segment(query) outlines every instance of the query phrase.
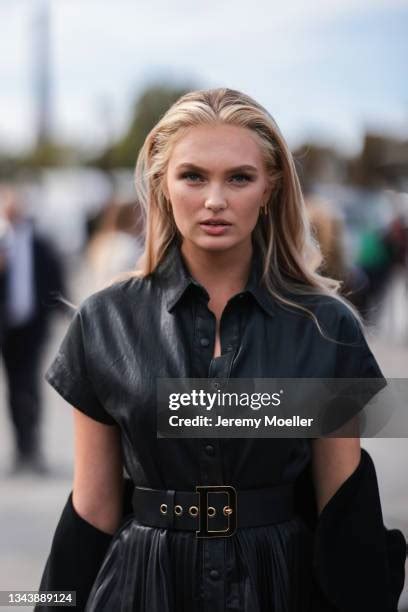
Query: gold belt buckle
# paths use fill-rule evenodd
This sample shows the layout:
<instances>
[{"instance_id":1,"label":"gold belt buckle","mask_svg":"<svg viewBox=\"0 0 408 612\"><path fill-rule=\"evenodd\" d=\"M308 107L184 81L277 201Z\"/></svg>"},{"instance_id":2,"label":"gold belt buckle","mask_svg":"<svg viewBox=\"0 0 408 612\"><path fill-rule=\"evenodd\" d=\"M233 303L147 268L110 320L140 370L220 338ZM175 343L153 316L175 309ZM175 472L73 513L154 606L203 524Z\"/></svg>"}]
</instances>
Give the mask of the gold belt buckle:
<instances>
[{"instance_id":1,"label":"gold belt buckle","mask_svg":"<svg viewBox=\"0 0 408 612\"><path fill-rule=\"evenodd\" d=\"M237 493L235 487L228 485L198 485L194 488L199 495L199 525L200 529L196 533L196 538L223 537L228 537L235 533L237 526ZM208 528L208 518L215 515L215 509L208 505L208 492L222 492L228 494L228 502L223 509L223 514L228 518L228 528L224 530L216 530Z\"/></svg>"}]
</instances>

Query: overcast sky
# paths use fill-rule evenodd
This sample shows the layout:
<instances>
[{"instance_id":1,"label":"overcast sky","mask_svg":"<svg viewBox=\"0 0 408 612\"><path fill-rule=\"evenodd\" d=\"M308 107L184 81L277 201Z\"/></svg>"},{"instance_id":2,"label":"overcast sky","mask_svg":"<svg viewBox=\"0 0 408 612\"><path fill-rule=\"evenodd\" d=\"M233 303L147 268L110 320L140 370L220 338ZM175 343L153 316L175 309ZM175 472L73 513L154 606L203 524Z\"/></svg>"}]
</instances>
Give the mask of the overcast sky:
<instances>
[{"instance_id":1,"label":"overcast sky","mask_svg":"<svg viewBox=\"0 0 408 612\"><path fill-rule=\"evenodd\" d=\"M259 100L274 116L291 146L309 137L324 143L332 143L350 154L359 148L362 133L368 128L408 137L408 0L287 0L276 2L272 0L194 0L117 0L113 2L96 0L49 0L51 19L52 113L53 130L60 138L92 147L100 146L110 134L119 135L126 124L132 102L146 83L162 77L180 84L188 83L195 87L227 86L242 90ZM47 0L0 0L0 149L16 149L29 145L35 135L34 58L34 20L36 9Z\"/></svg>"}]
</instances>

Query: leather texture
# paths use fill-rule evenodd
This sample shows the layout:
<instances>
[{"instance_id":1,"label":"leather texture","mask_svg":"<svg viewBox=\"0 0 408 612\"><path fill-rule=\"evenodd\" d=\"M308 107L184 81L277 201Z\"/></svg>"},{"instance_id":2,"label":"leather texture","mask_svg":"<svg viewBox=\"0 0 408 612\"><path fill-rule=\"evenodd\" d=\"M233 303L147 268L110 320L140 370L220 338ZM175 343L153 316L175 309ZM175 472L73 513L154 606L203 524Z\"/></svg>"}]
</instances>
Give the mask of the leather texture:
<instances>
[{"instance_id":1,"label":"leather texture","mask_svg":"<svg viewBox=\"0 0 408 612\"><path fill-rule=\"evenodd\" d=\"M394 529L389 538L381 521L381 508L373 471L363 462L361 489L357 484L343 515L342 493L323 516L315 536L317 522L310 473L311 444L309 439L289 438L157 438L157 378L208 378L215 384L222 378L378 378L380 389L386 382L351 312L334 298L313 297L303 298L318 319L322 328L335 342L322 336L312 320L295 309L280 307L260 282L260 258L255 249L248 283L243 291L229 299L220 320L221 356L213 359L216 319L208 307L209 294L189 273L177 243L172 244L155 272L147 278L121 281L87 298L76 313L45 379L71 404L102 423L120 427L126 472L133 485L157 489L194 491L196 485L230 485L239 490L293 483L297 490L297 513L293 519L270 525L238 529L232 537L197 540L193 533L145 526L130 515L127 501L126 518L111 542L89 594L86 612L118 610L144 612L333 612L350 612L356 582L341 579L343 570L330 543L337 542L337 551L360 560L361 588L368 588L368 579L363 573L364 564L375 575L385 572L375 585L380 609L374 602L370 612L393 612L401 590L403 535ZM366 534L380 538L381 547L375 557L358 534L366 514L375 516ZM342 548L334 530L341 525L348 534L348 547ZM360 514L352 512L354 496L363 508ZM350 483L343 486L344 499L348 494Z\"/></svg>"}]
</instances>

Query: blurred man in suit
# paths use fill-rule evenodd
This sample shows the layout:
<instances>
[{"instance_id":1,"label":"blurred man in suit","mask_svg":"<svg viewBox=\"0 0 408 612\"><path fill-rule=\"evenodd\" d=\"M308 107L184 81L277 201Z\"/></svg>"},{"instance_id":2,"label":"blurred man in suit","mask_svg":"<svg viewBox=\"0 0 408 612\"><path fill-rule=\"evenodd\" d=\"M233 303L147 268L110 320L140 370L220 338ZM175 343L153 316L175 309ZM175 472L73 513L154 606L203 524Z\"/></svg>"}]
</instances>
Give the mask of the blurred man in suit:
<instances>
[{"instance_id":1,"label":"blurred man in suit","mask_svg":"<svg viewBox=\"0 0 408 612\"><path fill-rule=\"evenodd\" d=\"M55 298L64 293L62 266L59 258L47 239L37 235L33 222L24 212L24 203L18 188L4 184L0 189L0 215L3 225L0 258L0 350L3 360L8 389L8 403L15 439L15 457L11 474L27 469L43 475L48 471L41 448L40 431L42 409L40 393L40 363L48 333L50 317L61 305Z\"/></svg>"}]
</instances>

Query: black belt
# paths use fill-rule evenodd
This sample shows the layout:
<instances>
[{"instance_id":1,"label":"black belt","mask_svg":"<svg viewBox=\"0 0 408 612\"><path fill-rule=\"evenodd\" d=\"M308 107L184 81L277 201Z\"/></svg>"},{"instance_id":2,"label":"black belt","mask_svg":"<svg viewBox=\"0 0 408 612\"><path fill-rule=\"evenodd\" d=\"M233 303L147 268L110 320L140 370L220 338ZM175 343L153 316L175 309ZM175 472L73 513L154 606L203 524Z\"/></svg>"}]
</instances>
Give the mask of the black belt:
<instances>
[{"instance_id":1,"label":"black belt","mask_svg":"<svg viewBox=\"0 0 408 612\"><path fill-rule=\"evenodd\" d=\"M148 526L178 530L196 531L196 537L224 537L232 535L237 528L261 526L289 520L294 517L294 483L286 483L269 488L238 490L228 485L196 485L196 491L162 490L136 486L132 498L133 514L137 521Z\"/></svg>"}]
</instances>

